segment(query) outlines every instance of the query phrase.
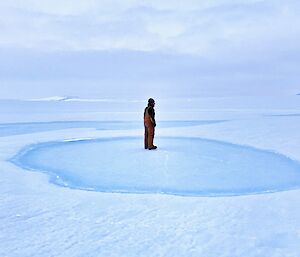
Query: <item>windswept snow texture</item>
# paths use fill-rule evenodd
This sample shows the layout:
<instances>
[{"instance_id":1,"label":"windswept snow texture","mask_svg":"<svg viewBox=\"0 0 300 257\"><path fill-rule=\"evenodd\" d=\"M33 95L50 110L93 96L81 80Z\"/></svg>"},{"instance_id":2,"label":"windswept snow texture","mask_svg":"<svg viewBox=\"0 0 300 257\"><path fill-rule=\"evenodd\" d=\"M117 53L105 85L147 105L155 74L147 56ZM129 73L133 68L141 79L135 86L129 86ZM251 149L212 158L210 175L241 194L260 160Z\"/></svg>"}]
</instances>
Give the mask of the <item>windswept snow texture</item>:
<instances>
[{"instance_id":1,"label":"windswept snow texture","mask_svg":"<svg viewBox=\"0 0 300 257\"><path fill-rule=\"evenodd\" d=\"M39 144L26 148L17 155L13 161L24 168L51 173L51 181L60 185L75 188L107 192L142 193L162 193L178 195L207 196L252 194L287 190L300 187L300 164L282 155L249 147L198 138L170 137L163 137L156 140L160 147L155 151L143 150L142 145L143 139L134 137L120 137L92 140L85 140L65 142L56 142Z\"/></svg>"}]
</instances>

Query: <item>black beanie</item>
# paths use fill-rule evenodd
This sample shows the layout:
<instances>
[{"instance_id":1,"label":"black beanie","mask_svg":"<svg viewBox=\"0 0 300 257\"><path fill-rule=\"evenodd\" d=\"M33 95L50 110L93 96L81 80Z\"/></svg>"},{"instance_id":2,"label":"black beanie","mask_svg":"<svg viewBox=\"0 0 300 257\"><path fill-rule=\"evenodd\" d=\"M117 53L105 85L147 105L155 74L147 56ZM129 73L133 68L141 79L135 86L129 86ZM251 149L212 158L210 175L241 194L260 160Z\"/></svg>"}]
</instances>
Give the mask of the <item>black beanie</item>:
<instances>
[{"instance_id":1,"label":"black beanie","mask_svg":"<svg viewBox=\"0 0 300 257\"><path fill-rule=\"evenodd\" d=\"M149 98L148 100L148 104L154 104L155 102L153 98Z\"/></svg>"}]
</instances>

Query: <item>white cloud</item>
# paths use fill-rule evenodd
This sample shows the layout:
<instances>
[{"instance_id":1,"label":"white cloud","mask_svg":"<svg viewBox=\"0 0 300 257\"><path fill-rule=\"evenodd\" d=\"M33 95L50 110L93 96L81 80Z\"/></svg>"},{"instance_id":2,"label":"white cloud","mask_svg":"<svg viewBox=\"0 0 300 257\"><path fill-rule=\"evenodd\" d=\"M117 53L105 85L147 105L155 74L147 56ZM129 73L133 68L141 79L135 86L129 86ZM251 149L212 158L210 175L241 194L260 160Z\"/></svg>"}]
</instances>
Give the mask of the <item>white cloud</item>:
<instances>
[{"instance_id":1,"label":"white cloud","mask_svg":"<svg viewBox=\"0 0 300 257\"><path fill-rule=\"evenodd\" d=\"M179 36L185 31L185 27L184 24L174 21L164 21L163 19L158 21L150 22L148 23L146 29L148 31L151 33L159 35L161 38L166 40L170 38Z\"/></svg>"},{"instance_id":2,"label":"white cloud","mask_svg":"<svg viewBox=\"0 0 300 257\"><path fill-rule=\"evenodd\" d=\"M297 48L296 44L291 43L300 40L300 25L299 4L293 0L283 1L277 0L273 1L251 0L246 1L238 0L205 0L201 1L195 0L163 0L146 0L142 1L134 0L46 0L42 1L32 0L16 0L14 1L1 1L0 6L0 47L20 47L44 49L79 50L101 50L120 49L150 51L166 51L176 53L186 53L209 57L238 53L250 57L252 53L272 52L272 49L282 47L286 44L291 47Z\"/></svg>"}]
</instances>

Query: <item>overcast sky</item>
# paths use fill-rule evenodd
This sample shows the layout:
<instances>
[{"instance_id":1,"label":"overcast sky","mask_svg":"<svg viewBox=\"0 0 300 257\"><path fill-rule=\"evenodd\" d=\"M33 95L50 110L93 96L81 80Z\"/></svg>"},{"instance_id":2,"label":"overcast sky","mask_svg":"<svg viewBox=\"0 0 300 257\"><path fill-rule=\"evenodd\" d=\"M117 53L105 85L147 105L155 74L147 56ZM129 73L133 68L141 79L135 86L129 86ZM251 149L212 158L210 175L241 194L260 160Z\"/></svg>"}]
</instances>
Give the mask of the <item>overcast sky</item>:
<instances>
[{"instance_id":1,"label":"overcast sky","mask_svg":"<svg viewBox=\"0 0 300 257\"><path fill-rule=\"evenodd\" d=\"M202 91L205 86L212 88L218 84L228 88L233 84L248 87L266 85L270 87L290 86L296 88L300 83L298 67L300 67L300 2L291 0L201 0L97 0L9 0L0 2L0 79L3 88L0 98L10 97L18 93L22 98L19 88L32 88L26 91L26 98L35 87L40 87L39 92L45 95L54 94L57 89L53 84L66 85L65 93L78 94L84 80L87 88L98 88L98 93L105 92L104 88L110 87L110 94L117 90L120 83L132 90L141 85L158 86L168 91L173 84L179 89L188 84L192 85L191 90L196 90L198 85Z\"/></svg>"}]
</instances>

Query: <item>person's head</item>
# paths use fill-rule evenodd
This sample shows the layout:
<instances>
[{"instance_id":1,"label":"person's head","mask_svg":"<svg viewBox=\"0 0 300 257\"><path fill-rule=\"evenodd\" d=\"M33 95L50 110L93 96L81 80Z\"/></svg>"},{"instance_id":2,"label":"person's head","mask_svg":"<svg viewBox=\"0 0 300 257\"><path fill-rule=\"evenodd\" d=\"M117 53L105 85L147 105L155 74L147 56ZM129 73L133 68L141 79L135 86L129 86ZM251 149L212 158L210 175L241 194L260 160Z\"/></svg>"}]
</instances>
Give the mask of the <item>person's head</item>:
<instances>
[{"instance_id":1,"label":"person's head","mask_svg":"<svg viewBox=\"0 0 300 257\"><path fill-rule=\"evenodd\" d=\"M148 101L148 106L150 106L154 107L155 103L154 99L153 98L149 98Z\"/></svg>"}]
</instances>

